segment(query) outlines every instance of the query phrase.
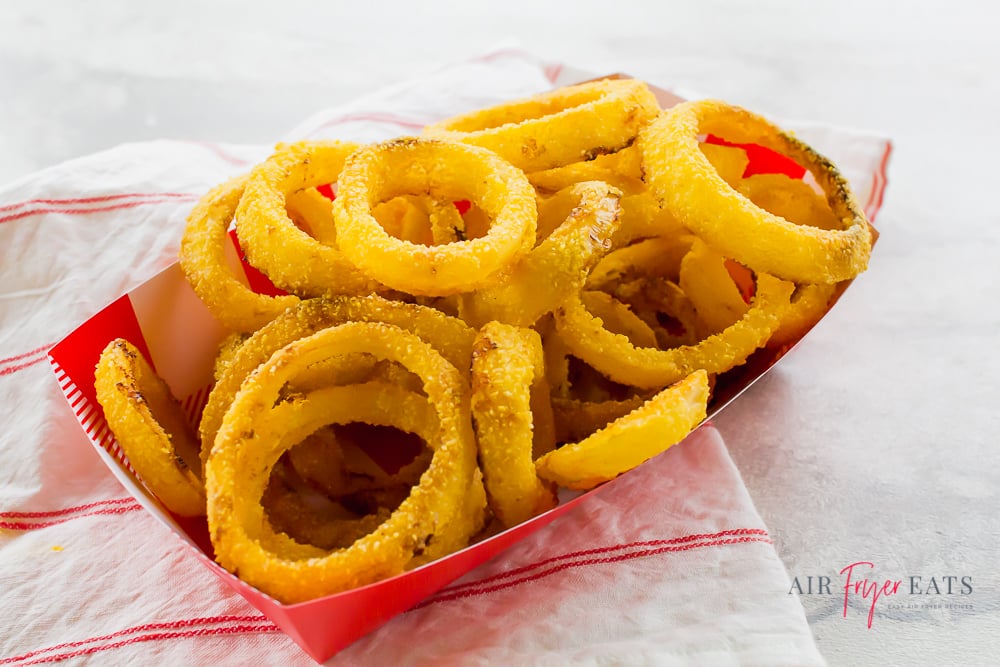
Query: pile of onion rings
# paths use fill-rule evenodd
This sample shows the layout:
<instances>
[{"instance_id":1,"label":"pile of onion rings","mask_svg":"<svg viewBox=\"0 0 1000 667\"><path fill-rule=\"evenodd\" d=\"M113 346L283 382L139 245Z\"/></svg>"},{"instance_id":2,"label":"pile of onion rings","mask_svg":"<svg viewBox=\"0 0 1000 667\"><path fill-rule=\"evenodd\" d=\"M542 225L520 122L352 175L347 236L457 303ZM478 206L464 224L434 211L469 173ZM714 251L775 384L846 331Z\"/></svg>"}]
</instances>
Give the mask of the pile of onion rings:
<instances>
[{"instance_id":1,"label":"pile of onion rings","mask_svg":"<svg viewBox=\"0 0 1000 667\"><path fill-rule=\"evenodd\" d=\"M169 510L181 516L205 515L218 563L281 602L295 603L364 585L424 564L540 514L558 504L558 487L588 489L615 478L680 441L704 420L716 380L762 349L791 345L825 313L840 284L865 270L872 244L870 228L844 179L828 160L761 117L719 101L688 102L663 111L644 82L608 78L444 120L419 135L367 146L330 141L287 144L247 173L208 192L192 211L180 245L180 263L195 293L230 335L220 344L213 387L198 424L189 424L169 390L134 346L121 339L108 344L97 367L96 388L108 422L139 477ZM746 175L749 142L777 152L803 166L812 177L803 181L779 174ZM268 278L276 289L255 292L239 267L225 258L233 227L245 262Z\"/></svg>"}]
</instances>

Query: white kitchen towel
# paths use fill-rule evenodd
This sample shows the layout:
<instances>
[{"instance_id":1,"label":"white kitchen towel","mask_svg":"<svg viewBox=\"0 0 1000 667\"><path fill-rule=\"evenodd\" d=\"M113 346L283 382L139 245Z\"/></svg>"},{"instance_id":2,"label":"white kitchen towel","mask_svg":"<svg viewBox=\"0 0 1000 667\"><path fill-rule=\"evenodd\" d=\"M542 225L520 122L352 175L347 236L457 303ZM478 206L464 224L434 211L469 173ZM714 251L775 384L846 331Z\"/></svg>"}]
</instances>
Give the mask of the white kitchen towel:
<instances>
[{"instance_id":1,"label":"white kitchen towel","mask_svg":"<svg viewBox=\"0 0 1000 667\"><path fill-rule=\"evenodd\" d=\"M271 147L161 141L124 146L52 167L0 188L0 487L0 666L42 664L311 664L311 660L262 615L208 572L185 546L130 498L96 455L63 398L45 357L48 348L104 305L174 261L186 215L202 192L266 156ZM573 511L333 657L330 665L489 664L812 665L823 663L774 547L717 432L708 425L662 456L608 485ZM569 68L543 63L529 54L507 48L309 118L285 138L333 137L366 141L417 132L423 124L461 111L541 91L581 76ZM862 134L818 128L799 133L840 163L872 216L880 203L889 142Z\"/></svg>"}]
</instances>

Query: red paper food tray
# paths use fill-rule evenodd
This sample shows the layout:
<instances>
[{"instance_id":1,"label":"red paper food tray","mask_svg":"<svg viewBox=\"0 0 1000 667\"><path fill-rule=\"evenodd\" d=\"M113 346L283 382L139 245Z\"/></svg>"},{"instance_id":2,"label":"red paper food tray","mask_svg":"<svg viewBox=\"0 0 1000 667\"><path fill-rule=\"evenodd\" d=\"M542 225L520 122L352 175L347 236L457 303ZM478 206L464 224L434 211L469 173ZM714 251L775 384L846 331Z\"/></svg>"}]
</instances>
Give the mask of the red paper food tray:
<instances>
[{"instance_id":1,"label":"red paper food tray","mask_svg":"<svg viewBox=\"0 0 1000 667\"><path fill-rule=\"evenodd\" d=\"M174 264L127 294L120 297L77 328L49 351L50 361L64 395L95 450L130 493L198 556L202 563L257 608L301 646L306 653L320 662L517 542L561 516L590 495L585 493L536 518L449 556L400 575L367 586L299 604L282 604L232 575L214 562L205 520L174 517L138 480L108 427L94 393L94 368L103 348L114 338L125 338L138 347L182 403L192 423L196 423L212 385L212 369L218 346L225 333L187 284L178 264ZM709 419L777 362L783 351L761 350L743 366L719 378ZM803 170L788 159L760 147L749 147L751 173L784 173L801 178ZM237 275L256 277L257 273L240 261L241 254L232 246L229 258ZM678 102L678 98L664 91L657 91L664 107ZM259 288L256 278L247 282Z\"/></svg>"}]
</instances>

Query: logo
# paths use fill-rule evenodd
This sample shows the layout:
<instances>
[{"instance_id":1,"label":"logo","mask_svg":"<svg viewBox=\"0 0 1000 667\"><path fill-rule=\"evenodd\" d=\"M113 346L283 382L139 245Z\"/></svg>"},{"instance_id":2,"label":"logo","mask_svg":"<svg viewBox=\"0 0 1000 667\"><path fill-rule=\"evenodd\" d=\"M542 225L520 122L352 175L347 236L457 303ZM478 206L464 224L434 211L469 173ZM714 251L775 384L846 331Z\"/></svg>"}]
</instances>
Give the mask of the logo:
<instances>
[{"instance_id":1,"label":"logo","mask_svg":"<svg viewBox=\"0 0 1000 667\"><path fill-rule=\"evenodd\" d=\"M842 616L847 619L849 608L853 602L867 609L867 627L871 629L877 609L972 609L972 605L966 601L974 592L973 576L969 575L909 575L899 578L877 576L875 563L868 561L856 561L840 569L836 576L819 575L795 576L787 594L842 596Z\"/></svg>"}]
</instances>

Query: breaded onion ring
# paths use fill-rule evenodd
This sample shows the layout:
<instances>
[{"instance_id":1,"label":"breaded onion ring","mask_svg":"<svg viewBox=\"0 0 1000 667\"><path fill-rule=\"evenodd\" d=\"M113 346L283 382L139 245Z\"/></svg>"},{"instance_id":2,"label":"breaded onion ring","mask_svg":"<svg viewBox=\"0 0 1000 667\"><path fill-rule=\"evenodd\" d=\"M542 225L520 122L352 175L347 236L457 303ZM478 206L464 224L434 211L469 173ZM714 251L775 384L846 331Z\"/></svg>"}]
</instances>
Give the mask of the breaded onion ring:
<instances>
[{"instance_id":1,"label":"breaded onion ring","mask_svg":"<svg viewBox=\"0 0 1000 667\"><path fill-rule=\"evenodd\" d=\"M251 264L263 272L279 287L302 296L372 293L377 286L360 273L335 246L323 244L295 225L286 211L286 198L292 193L337 181L346 159L359 147L355 144L330 141L317 142L313 141L280 146L275 154L252 170L236 214L237 234ZM321 235L329 237L329 230Z\"/></svg>"},{"instance_id":2,"label":"breaded onion ring","mask_svg":"<svg viewBox=\"0 0 1000 667\"><path fill-rule=\"evenodd\" d=\"M346 257L372 278L390 287L407 293L426 296L444 296L481 287L528 252L534 244L537 213L532 189L524 175L491 152L474 146L421 139L405 138L363 148L350 157L340 176L334 211L338 244ZM390 236L372 215L372 209L379 203L403 194L425 194L437 199L467 199L487 213L493 221L486 235L480 238L433 246L418 245Z\"/></svg>"},{"instance_id":3,"label":"breaded onion ring","mask_svg":"<svg viewBox=\"0 0 1000 667\"><path fill-rule=\"evenodd\" d=\"M578 296L569 300L555 312L556 329L570 352L614 381L644 388L660 387L678 380L700 368L712 373L721 372L744 362L751 353L765 344L772 331L777 327L794 285L762 273L758 277L756 293L746 314L739 320L721 332L704 339L694 345L665 349L635 347L626 336L608 331L599 320L589 313Z\"/></svg>"},{"instance_id":4,"label":"breaded onion ring","mask_svg":"<svg viewBox=\"0 0 1000 667\"><path fill-rule=\"evenodd\" d=\"M244 379L276 350L294 340L313 334L321 329L350 321L383 322L403 327L429 342L457 368L465 370L469 368L475 331L463 322L428 307L392 301L374 295L366 297L338 297L305 301L258 331L241 346L232 358L210 394L200 423L201 451L202 460L207 459L224 415ZM310 375L308 370L303 373L303 377Z\"/></svg>"},{"instance_id":5,"label":"breaded onion ring","mask_svg":"<svg viewBox=\"0 0 1000 667\"><path fill-rule=\"evenodd\" d=\"M436 412L424 397L383 382L326 387L285 401L258 415L254 423L257 434L267 434L273 441L268 450L280 458L281 454L291 450L323 426L332 424L363 423L397 428L402 431L415 434L426 442L437 437L438 421ZM297 542L288 535L274 531L265 517L259 502L252 507L246 520L248 525L259 526L255 534L266 549L283 558L295 559L317 557L330 553L333 549L322 544L340 542L345 546L375 529L382 521L370 516L328 522L327 526L314 526L304 533L315 533L314 539L307 544ZM254 478L254 485L245 487L248 497L261 497L270 477L270 471L279 458L267 459L271 466L266 473ZM341 536L354 536L348 541Z\"/></svg>"},{"instance_id":6,"label":"breaded onion ring","mask_svg":"<svg viewBox=\"0 0 1000 667\"><path fill-rule=\"evenodd\" d=\"M631 144L639 130L659 112L659 106L655 97L644 82L632 79L605 79L557 89L551 92L450 118L426 127L424 131L427 136L463 142L490 149L515 166L527 172L539 171L593 158L625 148Z\"/></svg>"},{"instance_id":7,"label":"breaded onion ring","mask_svg":"<svg viewBox=\"0 0 1000 667\"><path fill-rule=\"evenodd\" d=\"M867 221L846 180L828 159L756 114L714 99L681 104L663 113L640 133L639 143L647 183L663 205L684 225L720 252L754 270L797 282L830 283L852 278L866 268L871 249L871 235ZM757 206L723 180L699 146L698 137L707 132L734 141L756 143L790 157L810 171L824 192L843 228L835 230L824 230L792 223Z\"/></svg>"},{"instance_id":8,"label":"breaded onion ring","mask_svg":"<svg viewBox=\"0 0 1000 667\"><path fill-rule=\"evenodd\" d=\"M407 563L465 510L465 496L472 483L475 466L475 444L471 426L468 384L460 372L418 336L388 324L353 322L325 329L283 347L244 382L226 415L205 470L209 529L218 562L241 578L283 602L294 603L353 588L403 571ZM401 363L422 378L427 396L439 419L438 435L427 444L435 451L429 467L406 499L381 526L350 546L319 558L289 559L264 549L259 540L262 510L258 503L272 466L284 449L274 439L279 433L259 427L259 415L275 406L282 386L301 370L332 355L362 352Z\"/></svg>"},{"instance_id":9,"label":"breaded onion ring","mask_svg":"<svg viewBox=\"0 0 1000 667\"><path fill-rule=\"evenodd\" d=\"M236 332L252 332L300 301L295 295L270 296L256 293L234 275L225 258L225 246L229 242L227 230L244 192L247 179L245 175L233 179L209 191L195 206L188 218L179 252L180 265L192 288L215 318L225 327Z\"/></svg>"}]
</instances>

